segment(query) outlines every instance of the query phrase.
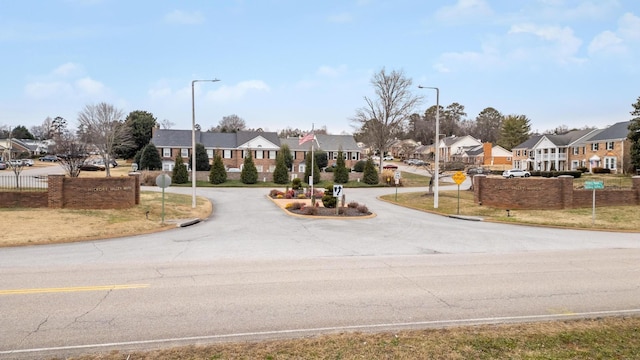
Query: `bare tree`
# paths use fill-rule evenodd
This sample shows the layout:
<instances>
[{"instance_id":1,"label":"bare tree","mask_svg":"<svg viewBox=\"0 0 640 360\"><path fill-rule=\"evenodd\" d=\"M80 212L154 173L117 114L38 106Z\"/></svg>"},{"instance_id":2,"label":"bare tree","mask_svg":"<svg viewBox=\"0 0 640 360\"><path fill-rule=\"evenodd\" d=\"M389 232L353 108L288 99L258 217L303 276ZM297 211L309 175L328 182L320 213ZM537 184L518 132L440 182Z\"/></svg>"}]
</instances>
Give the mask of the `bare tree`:
<instances>
[{"instance_id":1,"label":"bare tree","mask_svg":"<svg viewBox=\"0 0 640 360\"><path fill-rule=\"evenodd\" d=\"M164 129L170 129L176 124L167 119L163 119L160 123L161 127Z\"/></svg>"},{"instance_id":2,"label":"bare tree","mask_svg":"<svg viewBox=\"0 0 640 360\"><path fill-rule=\"evenodd\" d=\"M78 177L81 171L81 167L88 157L88 153L86 144L80 141L78 137L67 131L65 131L56 137L56 141L55 150L59 160L59 165L64 169L66 174L71 177Z\"/></svg>"},{"instance_id":3,"label":"bare tree","mask_svg":"<svg viewBox=\"0 0 640 360\"><path fill-rule=\"evenodd\" d=\"M106 170L106 176L110 177L110 166L112 157L116 146L125 147L134 145L132 138L124 121L123 122L124 113L110 104L102 102L96 105L86 105L84 109L78 114L79 128L79 132L83 140L94 145L104 162Z\"/></svg>"},{"instance_id":4,"label":"bare tree","mask_svg":"<svg viewBox=\"0 0 640 360\"><path fill-rule=\"evenodd\" d=\"M67 127L67 120L59 116L55 118L54 118L52 122L51 121L50 132L49 137L55 138L56 135L61 135Z\"/></svg>"},{"instance_id":5,"label":"bare tree","mask_svg":"<svg viewBox=\"0 0 640 360\"><path fill-rule=\"evenodd\" d=\"M363 97L367 105L357 110L352 121L375 152L376 149L382 154L398 134L402 132L405 124L422 98L414 95L409 90L412 84L412 80L405 77L402 71L392 71L388 74L384 68L373 76L371 82L377 95L373 98ZM379 166L382 172L382 161Z\"/></svg>"},{"instance_id":6,"label":"bare tree","mask_svg":"<svg viewBox=\"0 0 640 360\"><path fill-rule=\"evenodd\" d=\"M209 131L215 132L230 133L234 133L240 131L246 130L246 125L245 121L236 114L231 114L233 115L224 116L216 127L212 127Z\"/></svg>"}]
</instances>

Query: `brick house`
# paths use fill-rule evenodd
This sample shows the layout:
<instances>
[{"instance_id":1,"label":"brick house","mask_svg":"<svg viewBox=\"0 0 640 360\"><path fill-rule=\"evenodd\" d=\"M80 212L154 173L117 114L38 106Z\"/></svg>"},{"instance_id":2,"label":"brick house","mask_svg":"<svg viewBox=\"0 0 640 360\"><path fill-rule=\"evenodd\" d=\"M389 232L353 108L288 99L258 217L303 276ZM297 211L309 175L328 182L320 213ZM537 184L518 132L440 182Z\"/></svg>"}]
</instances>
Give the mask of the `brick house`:
<instances>
[{"instance_id":1,"label":"brick house","mask_svg":"<svg viewBox=\"0 0 640 360\"><path fill-rule=\"evenodd\" d=\"M473 165L485 165L489 166L498 165L506 165L511 166L512 162L512 153L509 151L498 145L494 145L491 143L484 143L481 145L465 148L463 148L461 159L463 163Z\"/></svg>"},{"instance_id":2,"label":"brick house","mask_svg":"<svg viewBox=\"0 0 640 360\"><path fill-rule=\"evenodd\" d=\"M554 170L562 171L567 170L574 170L584 167L590 170L597 167L609 168L614 173L627 173L630 166L630 142L627 138L629 121L617 123L605 129L574 130L563 134L551 134L535 135L512 149L514 168L522 169L547 171Z\"/></svg>"},{"instance_id":3,"label":"brick house","mask_svg":"<svg viewBox=\"0 0 640 360\"><path fill-rule=\"evenodd\" d=\"M594 168L607 168L613 173L627 173L632 172L630 154L631 143L628 137L630 121L625 121L614 124L607 128L597 132L585 140L585 145L581 150L580 156L576 155L571 163L581 163L591 171ZM572 153L578 151L581 149L573 149Z\"/></svg>"},{"instance_id":4,"label":"brick house","mask_svg":"<svg viewBox=\"0 0 640 360\"><path fill-rule=\"evenodd\" d=\"M242 169L246 155L250 152L259 173L269 173L274 171L276 164L276 158L280 150L281 145L288 144L294 159L293 168L294 172L304 173L306 152L311 150L312 141L299 145L298 138L279 138L275 132L246 131L240 131L236 133L225 133L196 131L196 142L204 146L211 164L216 152L220 153L225 167L229 171L238 171ZM154 129L151 141L158 149L162 160L164 171L171 171L175 163L175 157L179 154L187 163L192 150L192 130ZM361 157L360 149L351 135L329 135L317 134L314 143L315 149L327 152L330 165L337 157L337 153L341 148L344 152L346 167L352 167Z\"/></svg>"},{"instance_id":5,"label":"brick house","mask_svg":"<svg viewBox=\"0 0 640 360\"><path fill-rule=\"evenodd\" d=\"M438 147L440 160L445 162L458 161L464 162L463 156L465 149L470 149L482 145L482 142L469 135L462 136L458 137L454 135L453 136L447 137L440 140Z\"/></svg>"}]
</instances>

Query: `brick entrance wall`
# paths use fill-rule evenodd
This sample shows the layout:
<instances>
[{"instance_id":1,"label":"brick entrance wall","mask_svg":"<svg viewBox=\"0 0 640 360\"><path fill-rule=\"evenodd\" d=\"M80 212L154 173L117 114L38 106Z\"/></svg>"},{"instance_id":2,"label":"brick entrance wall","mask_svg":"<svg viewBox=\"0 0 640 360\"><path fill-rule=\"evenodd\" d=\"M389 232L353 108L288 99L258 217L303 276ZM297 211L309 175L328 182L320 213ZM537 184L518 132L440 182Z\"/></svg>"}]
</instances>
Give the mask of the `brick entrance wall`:
<instances>
[{"instance_id":1,"label":"brick entrance wall","mask_svg":"<svg viewBox=\"0 0 640 360\"><path fill-rule=\"evenodd\" d=\"M127 177L95 178L70 178L63 175L48 175L48 188L46 192L0 192L0 207L15 207L34 208L39 207L81 209L122 209L134 207L140 203L140 179L139 174L133 174Z\"/></svg>"},{"instance_id":2,"label":"brick entrance wall","mask_svg":"<svg viewBox=\"0 0 640 360\"><path fill-rule=\"evenodd\" d=\"M556 178L529 178L525 179L517 178L508 179L496 178L489 178L484 175L475 175L473 179L474 201L480 204L503 209L562 209L588 207L592 205L593 190L574 190L573 185L573 176L560 176ZM596 190L596 206L640 205L640 176L634 176L632 180L633 184L631 190Z\"/></svg>"}]
</instances>

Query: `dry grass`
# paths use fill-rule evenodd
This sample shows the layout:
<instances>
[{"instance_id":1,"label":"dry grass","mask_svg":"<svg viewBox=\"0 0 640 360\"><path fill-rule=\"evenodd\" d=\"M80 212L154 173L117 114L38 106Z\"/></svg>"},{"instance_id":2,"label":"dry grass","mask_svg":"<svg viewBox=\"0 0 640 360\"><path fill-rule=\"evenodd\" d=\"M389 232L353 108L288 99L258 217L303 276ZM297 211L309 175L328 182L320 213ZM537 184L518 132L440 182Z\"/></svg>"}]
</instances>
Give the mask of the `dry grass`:
<instances>
[{"instance_id":1,"label":"dry grass","mask_svg":"<svg viewBox=\"0 0 640 360\"><path fill-rule=\"evenodd\" d=\"M537 225L590 229L599 229L611 231L640 231L640 217L638 217L639 206L622 206L596 207L595 224L592 219L592 208L569 209L559 210L511 210L509 218L505 210L478 205L473 200L473 191L460 191L460 197L459 214L466 216L475 216L484 218L485 220ZM422 193L402 193L398 195L397 203L404 206L427 211L433 211L433 196ZM438 213L449 214L458 214L458 191L440 191ZM386 195L381 198L396 204L395 195Z\"/></svg>"},{"instance_id":2,"label":"dry grass","mask_svg":"<svg viewBox=\"0 0 640 360\"><path fill-rule=\"evenodd\" d=\"M165 193L165 224L162 223L162 194L155 192L141 192L141 204L131 209L113 210L74 210L41 208L37 209L0 209L0 215L4 223L13 225L4 227L0 239L0 246L9 246L58 243L84 240L110 238L159 231L175 227L175 220L183 219L204 218L208 217L212 210L212 204L206 199L198 197L196 209L191 208L191 196Z\"/></svg>"},{"instance_id":3,"label":"dry grass","mask_svg":"<svg viewBox=\"0 0 640 360\"><path fill-rule=\"evenodd\" d=\"M256 343L251 342L182 347L144 352L113 352L109 354L80 356L72 359L79 360L110 360L133 359L139 360L162 359L331 359L635 359L640 357L640 318L609 318L588 320L525 324L475 326L372 334L366 333L345 333L290 340L267 341Z\"/></svg>"}]
</instances>

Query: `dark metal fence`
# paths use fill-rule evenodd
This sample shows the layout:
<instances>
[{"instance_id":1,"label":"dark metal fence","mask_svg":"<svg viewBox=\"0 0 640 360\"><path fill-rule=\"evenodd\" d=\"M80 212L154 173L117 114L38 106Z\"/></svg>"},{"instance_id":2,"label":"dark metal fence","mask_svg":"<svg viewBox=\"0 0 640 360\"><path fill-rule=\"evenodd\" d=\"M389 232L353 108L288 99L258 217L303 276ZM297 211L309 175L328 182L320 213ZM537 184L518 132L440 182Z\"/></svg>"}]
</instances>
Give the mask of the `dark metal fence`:
<instances>
[{"instance_id":1,"label":"dark metal fence","mask_svg":"<svg viewBox=\"0 0 640 360\"><path fill-rule=\"evenodd\" d=\"M11 173L9 174L4 174L0 175L0 191L47 191L48 185L48 179L46 175L39 176L21 175L17 176Z\"/></svg>"}]
</instances>

